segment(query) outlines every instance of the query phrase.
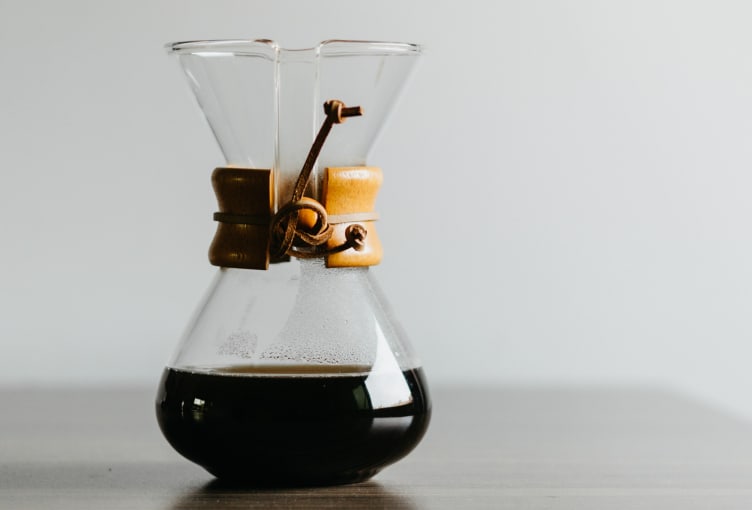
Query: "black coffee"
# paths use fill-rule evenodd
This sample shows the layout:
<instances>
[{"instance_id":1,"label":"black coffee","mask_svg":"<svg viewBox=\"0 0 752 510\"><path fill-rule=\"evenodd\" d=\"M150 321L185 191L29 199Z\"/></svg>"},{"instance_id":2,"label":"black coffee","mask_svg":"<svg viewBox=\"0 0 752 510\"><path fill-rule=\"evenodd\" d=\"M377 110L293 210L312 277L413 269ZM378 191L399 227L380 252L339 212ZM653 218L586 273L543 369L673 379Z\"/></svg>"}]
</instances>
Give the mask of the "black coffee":
<instances>
[{"instance_id":1,"label":"black coffee","mask_svg":"<svg viewBox=\"0 0 752 510\"><path fill-rule=\"evenodd\" d=\"M415 447L425 433L430 417L430 403L421 369L357 375L358 367L339 367L339 373L286 368L284 375L276 375L274 369L261 371L252 367L230 367L213 372L195 372L166 368L161 381L156 403L158 421L167 440L182 455L205 468L219 478L246 482L255 485L312 485L346 483L368 479L384 467L403 457Z\"/></svg>"}]
</instances>

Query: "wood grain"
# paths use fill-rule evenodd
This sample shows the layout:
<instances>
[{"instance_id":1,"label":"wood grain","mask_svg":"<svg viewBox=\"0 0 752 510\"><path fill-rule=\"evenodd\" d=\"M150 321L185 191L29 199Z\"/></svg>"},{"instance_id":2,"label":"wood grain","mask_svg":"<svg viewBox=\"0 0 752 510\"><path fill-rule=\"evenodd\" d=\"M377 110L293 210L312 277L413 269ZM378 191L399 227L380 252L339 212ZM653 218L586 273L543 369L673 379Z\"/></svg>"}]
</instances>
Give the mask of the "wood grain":
<instances>
[{"instance_id":1,"label":"wood grain","mask_svg":"<svg viewBox=\"0 0 752 510\"><path fill-rule=\"evenodd\" d=\"M255 490L220 485L203 470L180 458L163 440L153 417L153 392L144 390L0 390L0 509L136 508L141 509L272 508L437 509L454 508L625 508L752 508L752 425L674 393L654 389L520 388L496 389L440 389L434 392L434 420L424 441L409 457L390 467L366 484L313 489Z\"/></svg>"}]
</instances>

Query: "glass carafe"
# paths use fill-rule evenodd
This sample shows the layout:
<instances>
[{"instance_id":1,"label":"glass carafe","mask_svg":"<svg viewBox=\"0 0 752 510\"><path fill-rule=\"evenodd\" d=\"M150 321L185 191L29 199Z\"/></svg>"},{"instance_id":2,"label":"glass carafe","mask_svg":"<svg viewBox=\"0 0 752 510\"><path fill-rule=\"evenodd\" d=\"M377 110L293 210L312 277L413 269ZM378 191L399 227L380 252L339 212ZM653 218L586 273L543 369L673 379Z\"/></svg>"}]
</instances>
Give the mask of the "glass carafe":
<instances>
[{"instance_id":1,"label":"glass carafe","mask_svg":"<svg viewBox=\"0 0 752 510\"><path fill-rule=\"evenodd\" d=\"M215 250L220 230L209 258L220 267L165 370L158 391L156 406L159 424L166 438L178 452L218 477L259 485L311 485L356 482L370 477L414 448L423 436L430 417L430 403L421 366L369 270L381 251L373 224L375 214L348 217L367 226L367 249L351 247L341 253L369 257L370 262L340 263L333 257L298 258L294 249L281 256L249 263L243 247L228 251ZM249 41L201 41L170 44L167 49L177 57L225 157L228 167L214 171L214 184L219 196L221 186L248 175L245 169L268 169L268 207L273 218L292 198L303 167L309 165L312 174L305 184L306 200L323 201L334 177L331 169L341 169L356 181L345 181L344 191L355 189L370 150L419 55L420 47L410 44L328 40L311 49L287 50L268 40ZM321 105L334 99L362 109L363 115L333 127L311 166L312 146L329 113ZM264 245L266 219L249 226L226 212L214 216L246 241ZM380 182L381 170L368 168L369 179ZM242 237L255 228L261 237ZM243 208L246 197L241 195L238 207Z\"/></svg>"}]
</instances>

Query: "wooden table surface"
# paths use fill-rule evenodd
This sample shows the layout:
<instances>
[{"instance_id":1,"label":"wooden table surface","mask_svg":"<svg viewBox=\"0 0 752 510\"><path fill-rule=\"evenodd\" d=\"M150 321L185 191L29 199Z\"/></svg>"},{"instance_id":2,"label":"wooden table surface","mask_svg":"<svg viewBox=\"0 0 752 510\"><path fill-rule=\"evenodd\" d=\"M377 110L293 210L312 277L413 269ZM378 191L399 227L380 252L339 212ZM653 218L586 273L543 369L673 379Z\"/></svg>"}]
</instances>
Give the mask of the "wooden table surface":
<instances>
[{"instance_id":1,"label":"wooden table surface","mask_svg":"<svg viewBox=\"0 0 752 510\"><path fill-rule=\"evenodd\" d=\"M676 393L653 389L535 388L517 387L496 389L437 389L433 392L434 418L425 440L414 452L367 483L318 489L254 490L221 487L208 473L177 456L162 438L154 419L152 390L0 390L0 509L71 509L350 508L413 509L526 508L602 509L615 508L718 509L729 508L752 509L752 425Z\"/></svg>"}]
</instances>

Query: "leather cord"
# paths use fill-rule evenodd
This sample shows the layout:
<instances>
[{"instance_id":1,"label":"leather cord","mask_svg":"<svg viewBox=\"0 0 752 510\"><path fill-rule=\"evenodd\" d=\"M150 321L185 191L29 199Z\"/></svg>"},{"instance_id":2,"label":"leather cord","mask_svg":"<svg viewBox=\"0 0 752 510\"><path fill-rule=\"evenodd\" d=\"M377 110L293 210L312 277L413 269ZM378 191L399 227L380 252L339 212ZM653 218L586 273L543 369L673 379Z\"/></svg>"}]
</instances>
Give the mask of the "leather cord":
<instances>
[{"instance_id":1,"label":"leather cord","mask_svg":"<svg viewBox=\"0 0 752 510\"><path fill-rule=\"evenodd\" d=\"M300 258L312 258L319 257L353 248L358 251L363 249L367 231L362 225L356 224L348 226L345 232L346 240L342 245L325 250L318 248L332 238L332 224L354 221L371 221L375 213L336 215L334 223L330 219L323 205L312 199L302 200L310 179L311 173L325 141L333 125L343 123L347 117L363 115L361 106L347 107L340 100L329 100L323 105L326 117L312 145L299 175L290 201L280 208L273 218L271 228L272 237L271 252L272 258L278 260L288 255ZM299 214L301 210L310 210L316 214L317 220L311 229L299 225ZM352 217L358 217L353 221Z\"/></svg>"}]
</instances>

